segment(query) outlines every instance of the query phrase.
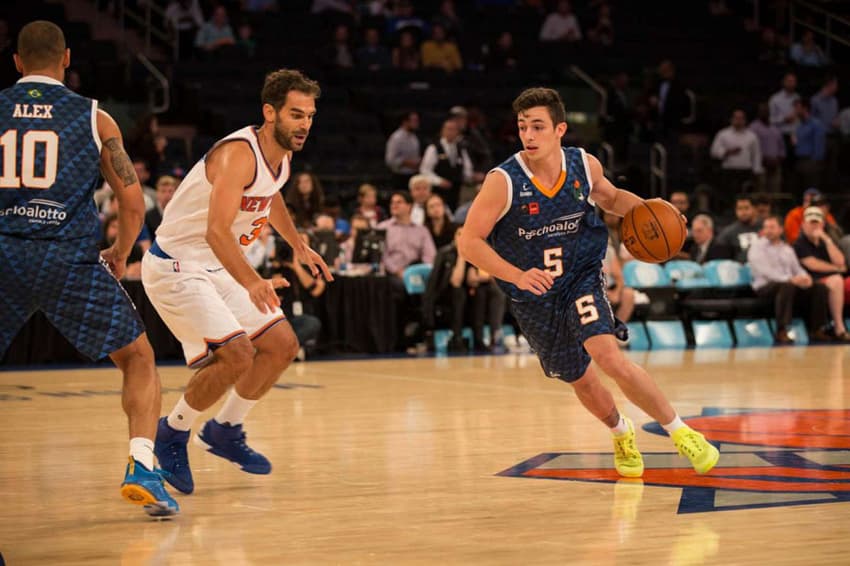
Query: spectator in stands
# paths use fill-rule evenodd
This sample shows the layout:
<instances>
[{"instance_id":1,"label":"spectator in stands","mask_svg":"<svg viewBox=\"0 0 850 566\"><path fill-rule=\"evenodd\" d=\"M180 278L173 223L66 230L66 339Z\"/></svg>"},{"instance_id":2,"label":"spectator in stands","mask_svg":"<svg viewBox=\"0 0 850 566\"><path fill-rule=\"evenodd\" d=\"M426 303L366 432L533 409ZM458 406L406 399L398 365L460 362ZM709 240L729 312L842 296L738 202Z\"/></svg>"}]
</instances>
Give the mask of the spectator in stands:
<instances>
[{"instance_id":1,"label":"spectator in stands","mask_svg":"<svg viewBox=\"0 0 850 566\"><path fill-rule=\"evenodd\" d=\"M749 128L757 136L762 159L762 173L756 176L756 186L758 190L773 193L780 192L782 187L782 164L786 155L786 147L780 130L770 122L770 114L768 104L760 103L757 110L757 118L750 124Z\"/></svg>"},{"instance_id":2,"label":"spectator in stands","mask_svg":"<svg viewBox=\"0 0 850 566\"><path fill-rule=\"evenodd\" d=\"M683 216L688 219L689 223L693 218L693 213L691 210L689 195L684 191L675 191L670 194L669 202L675 206Z\"/></svg>"},{"instance_id":3,"label":"spectator in stands","mask_svg":"<svg viewBox=\"0 0 850 566\"><path fill-rule=\"evenodd\" d=\"M612 77L606 89L607 93L605 113L601 118L606 140L614 146L615 156L619 159L627 160L629 139L634 126L632 120L632 104L628 92L629 77L625 71L618 71Z\"/></svg>"},{"instance_id":4,"label":"spectator in stands","mask_svg":"<svg viewBox=\"0 0 850 566\"><path fill-rule=\"evenodd\" d=\"M150 171L147 166L146 162L140 158L133 159L133 166L142 189L145 202L146 211L150 210L155 206L156 200L156 190L148 184L151 178Z\"/></svg>"},{"instance_id":5,"label":"spectator in stands","mask_svg":"<svg viewBox=\"0 0 850 566\"><path fill-rule=\"evenodd\" d=\"M457 71L463 68L463 65L459 49L455 41L447 36L445 28L438 24L432 26L431 34L431 38L423 42L421 48L421 59L423 68L441 69L449 73Z\"/></svg>"},{"instance_id":6,"label":"spectator in stands","mask_svg":"<svg viewBox=\"0 0 850 566\"><path fill-rule=\"evenodd\" d=\"M466 318L467 305L472 302L472 324L474 351L488 351L483 342L483 322L488 321L493 332L490 350L500 347L502 342L501 329L507 300L491 276L467 263L459 252L457 244L462 228L456 227L452 242L440 249L435 258L433 271L429 277L426 290L423 296L423 314L426 331L433 331L447 318L453 333L447 348L449 352L462 353L467 351L467 345L461 335Z\"/></svg>"},{"instance_id":7,"label":"spectator in stands","mask_svg":"<svg viewBox=\"0 0 850 566\"><path fill-rule=\"evenodd\" d=\"M798 190L802 192L806 187L815 186L820 186L822 181L826 154L826 141L827 131L825 126L817 119L811 116L811 109L810 102L805 99L798 99L795 103L798 119L794 137L795 169Z\"/></svg>"},{"instance_id":8,"label":"spectator in stands","mask_svg":"<svg viewBox=\"0 0 850 566\"><path fill-rule=\"evenodd\" d=\"M489 45L486 63L486 68L491 71L513 71L517 69L519 57L514 41L513 34L509 31L503 31L499 35L496 41Z\"/></svg>"},{"instance_id":9,"label":"spectator in stands","mask_svg":"<svg viewBox=\"0 0 850 566\"><path fill-rule=\"evenodd\" d=\"M147 166L147 171L155 171L158 167L160 158L158 148L155 140L161 135L159 128L159 121L155 114L150 113L141 116L137 121L129 138L128 151L136 159L144 160Z\"/></svg>"},{"instance_id":10,"label":"spectator in stands","mask_svg":"<svg viewBox=\"0 0 850 566\"><path fill-rule=\"evenodd\" d=\"M773 203L770 196L767 194L758 192L752 194L752 200L755 217L758 223L762 224L764 220L773 214Z\"/></svg>"},{"instance_id":11,"label":"spectator in stands","mask_svg":"<svg viewBox=\"0 0 850 566\"><path fill-rule=\"evenodd\" d=\"M209 54L227 46L231 46L235 44L235 38L231 27L225 6L219 5L214 8L211 19L203 24L199 30L195 39L195 47L203 53Z\"/></svg>"},{"instance_id":12,"label":"spectator in stands","mask_svg":"<svg viewBox=\"0 0 850 566\"><path fill-rule=\"evenodd\" d=\"M151 235L155 235L156 231L162 220L162 215L167 205L171 200L179 182L175 177L166 175L161 177L157 180L155 194L156 206L146 212L145 219L145 223Z\"/></svg>"},{"instance_id":13,"label":"spectator in stands","mask_svg":"<svg viewBox=\"0 0 850 566\"><path fill-rule=\"evenodd\" d=\"M761 155L758 138L752 131L747 128L746 115L742 109L735 109L732 114L730 126L720 130L716 135L711 146L711 153L712 157L721 161L721 168L724 180L724 192L738 193L742 191L742 185L753 180L754 176L763 173Z\"/></svg>"},{"instance_id":14,"label":"spectator in stands","mask_svg":"<svg viewBox=\"0 0 850 566\"><path fill-rule=\"evenodd\" d=\"M463 30L463 23L457 12L454 0L441 0L437 14L432 19L432 25L441 25L449 36L457 37Z\"/></svg>"},{"instance_id":15,"label":"spectator in stands","mask_svg":"<svg viewBox=\"0 0 850 566\"><path fill-rule=\"evenodd\" d=\"M271 268L272 262L275 258L276 248L276 240L272 232L272 227L267 223L262 226L259 236L243 249L246 257L250 265L264 277L269 277L271 274Z\"/></svg>"},{"instance_id":16,"label":"spectator in stands","mask_svg":"<svg viewBox=\"0 0 850 566\"><path fill-rule=\"evenodd\" d=\"M607 47L612 45L614 41L614 31L613 22L611 16L611 6L604 1L598 4L596 20L593 26L587 30L588 39L593 43Z\"/></svg>"},{"instance_id":17,"label":"spectator in stands","mask_svg":"<svg viewBox=\"0 0 850 566\"><path fill-rule=\"evenodd\" d=\"M800 97L796 91L797 87L797 75L793 72L788 72L783 76L782 83L782 88L771 96L768 103L769 107L770 123L778 128L782 134L785 142L786 151L786 155L791 155L793 149L791 141L792 135L795 131L798 119L795 103Z\"/></svg>"},{"instance_id":18,"label":"spectator in stands","mask_svg":"<svg viewBox=\"0 0 850 566\"><path fill-rule=\"evenodd\" d=\"M838 247L827 235L824 229L824 215L820 207L810 206L804 212L804 219L801 230L801 235L794 244L794 249L802 265L809 273L815 282L825 285L828 290L829 311L832 321L835 341L850 342L850 336L845 327L843 318L844 298L844 274L846 267L844 256Z\"/></svg>"},{"instance_id":19,"label":"spectator in stands","mask_svg":"<svg viewBox=\"0 0 850 566\"><path fill-rule=\"evenodd\" d=\"M547 42L563 42L572 43L582 40L582 34L581 29L577 19L573 12L571 3L567 0L558 0L556 10L547 15L540 30L539 37L540 41Z\"/></svg>"},{"instance_id":20,"label":"spectator in stands","mask_svg":"<svg viewBox=\"0 0 850 566\"><path fill-rule=\"evenodd\" d=\"M394 192L390 200L390 210L391 218L379 224L377 228L386 230L386 245L382 261L383 266L387 273L401 279L405 268L414 263L423 263L432 264L436 253L433 241L427 229L412 222L410 217L412 198L407 192Z\"/></svg>"},{"instance_id":21,"label":"spectator in stands","mask_svg":"<svg viewBox=\"0 0 850 566\"><path fill-rule=\"evenodd\" d=\"M413 3L409 0L396 0L395 7L392 17L387 20L387 30L390 35L394 37L400 37L405 31L409 31L413 37L417 40L421 39L423 33L427 26L426 22L415 14Z\"/></svg>"},{"instance_id":22,"label":"spectator in stands","mask_svg":"<svg viewBox=\"0 0 850 566\"><path fill-rule=\"evenodd\" d=\"M399 34L398 45L392 49L392 64L395 69L406 71L416 71L420 69L421 65L421 59L420 50L416 42L414 34L409 30L405 30Z\"/></svg>"},{"instance_id":23,"label":"spectator in stands","mask_svg":"<svg viewBox=\"0 0 850 566\"><path fill-rule=\"evenodd\" d=\"M372 227L370 224L368 219L359 213L355 212L350 219L350 236L340 244L340 248L343 252L344 262L346 264L351 264L352 262L354 249L356 242L358 232L368 230Z\"/></svg>"},{"instance_id":24,"label":"spectator in stands","mask_svg":"<svg viewBox=\"0 0 850 566\"><path fill-rule=\"evenodd\" d=\"M468 154L472 163L473 171L473 177L483 179L484 175L494 166L492 152L488 141L481 127L484 118L482 113L476 108L468 110L462 106L453 106L449 112L449 116L456 121L460 132L460 145Z\"/></svg>"},{"instance_id":25,"label":"spectator in stands","mask_svg":"<svg viewBox=\"0 0 850 566\"><path fill-rule=\"evenodd\" d=\"M811 107L811 115L825 126L827 132L825 154L824 186L833 187L839 185L839 155L840 151L839 120L839 107L836 95L838 88L838 78L834 75L830 75L825 78L819 91L810 99Z\"/></svg>"},{"instance_id":26,"label":"spectator in stands","mask_svg":"<svg viewBox=\"0 0 850 566\"><path fill-rule=\"evenodd\" d=\"M634 311L635 301L635 294L634 289L626 286L624 280L621 261L612 241L609 238L609 244L602 265L602 269L606 279L606 284L607 296L616 317L624 323L629 321Z\"/></svg>"},{"instance_id":27,"label":"spectator in stands","mask_svg":"<svg viewBox=\"0 0 850 566\"><path fill-rule=\"evenodd\" d=\"M443 200L440 195L432 194L427 200L425 204L426 215L424 225L432 236L435 246L438 250L444 246L450 244L453 240L456 227L447 211Z\"/></svg>"},{"instance_id":28,"label":"spectator in stands","mask_svg":"<svg viewBox=\"0 0 850 566\"><path fill-rule=\"evenodd\" d=\"M377 28L373 27L368 27L364 33L364 43L356 52L356 59L358 67L371 71L380 71L391 67L392 63L392 58L389 51L381 42L380 34Z\"/></svg>"},{"instance_id":29,"label":"spectator in stands","mask_svg":"<svg viewBox=\"0 0 850 566\"><path fill-rule=\"evenodd\" d=\"M247 59L252 59L256 53L257 43L253 33L253 28L249 23L245 22L239 25L237 32L238 38L236 42L236 45L241 55Z\"/></svg>"},{"instance_id":30,"label":"spectator in stands","mask_svg":"<svg viewBox=\"0 0 850 566\"><path fill-rule=\"evenodd\" d=\"M659 133L671 149L675 149L677 142L676 136L681 128L682 122L691 112L690 101L685 88L676 76L676 68L672 61L668 59L661 62L658 67L658 82L649 101L657 116L657 126Z\"/></svg>"},{"instance_id":31,"label":"spectator in stands","mask_svg":"<svg viewBox=\"0 0 850 566\"><path fill-rule=\"evenodd\" d=\"M794 343L787 333L792 321L795 299L804 295L808 297L809 331L815 333L822 330L826 322L827 302L827 288L821 284L814 285L811 277L801 265L792 247L782 240L782 227L778 216L770 215L764 220L762 234L752 245L748 251L747 262L750 267L753 279L752 286L757 296L773 300L775 312L776 324L775 342L780 345Z\"/></svg>"},{"instance_id":32,"label":"spectator in stands","mask_svg":"<svg viewBox=\"0 0 850 566\"><path fill-rule=\"evenodd\" d=\"M332 40L328 44L320 53L319 58L324 66L329 69L350 69L354 67L354 57L353 50L350 44L350 34L349 27L344 24L339 24L334 27Z\"/></svg>"},{"instance_id":33,"label":"spectator in stands","mask_svg":"<svg viewBox=\"0 0 850 566\"><path fill-rule=\"evenodd\" d=\"M758 61L777 66L785 65L786 61L786 46L783 42L781 37L777 34L773 28L765 27L761 33L761 42L759 50Z\"/></svg>"},{"instance_id":34,"label":"spectator in stands","mask_svg":"<svg viewBox=\"0 0 850 566\"><path fill-rule=\"evenodd\" d=\"M442 194L447 205L453 210L457 206L462 183L471 182L475 179L472 163L468 153L459 143L460 139L460 132L457 122L451 118L444 121L441 130L439 140L426 147L420 166L420 173L427 176L431 182L433 187Z\"/></svg>"},{"instance_id":35,"label":"spectator in stands","mask_svg":"<svg viewBox=\"0 0 850 566\"><path fill-rule=\"evenodd\" d=\"M322 214L329 216L333 222L333 229L337 240L340 241L347 239L350 233L350 224L343 213L340 199L338 195L334 194L326 195L321 208Z\"/></svg>"},{"instance_id":36,"label":"spectator in stands","mask_svg":"<svg viewBox=\"0 0 850 566\"><path fill-rule=\"evenodd\" d=\"M312 225L314 216L323 211L324 201L324 194L318 177L314 174L306 172L301 172L292 179L290 187L286 191L286 202L294 213L293 219L297 227L308 230Z\"/></svg>"},{"instance_id":37,"label":"spectator in stands","mask_svg":"<svg viewBox=\"0 0 850 566\"><path fill-rule=\"evenodd\" d=\"M204 24L202 12L198 0L173 0L168 3L164 15L167 28L178 37L178 51L180 59L186 59L191 56L198 31Z\"/></svg>"},{"instance_id":38,"label":"spectator in stands","mask_svg":"<svg viewBox=\"0 0 850 566\"><path fill-rule=\"evenodd\" d=\"M385 149L385 162L393 175L393 187L398 190L407 189L409 179L419 171L422 156L419 138L416 134L419 128L420 121L419 114L414 111L409 111L403 115L400 125L388 138Z\"/></svg>"},{"instance_id":39,"label":"spectator in stands","mask_svg":"<svg viewBox=\"0 0 850 566\"><path fill-rule=\"evenodd\" d=\"M731 247L714 238L714 223L711 217L705 214L698 214L693 220L691 228L691 232L693 243L690 247L689 254L691 260L701 264L717 259L731 259L733 255Z\"/></svg>"},{"instance_id":40,"label":"spectator in stands","mask_svg":"<svg viewBox=\"0 0 850 566\"><path fill-rule=\"evenodd\" d=\"M426 214L426 202L432 194L431 181L427 176L419 174L411 177L408 187L412 201L411 217L412 223L422 226L425 224Z\"/></svg>"},{"instance_id":41,"label":"spectator in stands","mask_svg":"<svg viewBox=\"0 0 850 566\"><path fill-rule=\"evenodd\" d=\"M811 187L806 190L803 194L802 204L790 210L785 216L784 227L785 240L790 244L794 244L798 238L803 221L804 212L809 206L818 205L823 201L823 195L818 189ZM830 214L825 214L827 224L836 224L835 218Z\"/></svg>"},{"instance_id":42,"label":"spectator in stands","mask_svg":"<svg viewBox=\"0 0 850 566\"><path fill-rule=\"evenodd\" d=\"M807 67L822 67L827 65L829 61L823 51L815 42L813 32L807 29L803 33L800 41L792 45L790 51L790 58L799 65Z\"/></svg>"},{"instance_id":43,"label":"spectator in stands","mask_svg":"<svg viewBox=\"0 0 850 566\"><path fill-rule=\"evenodd\" d=\"M736 221L723 229L718 236L718 242L732 250L733 259L742 263L746 262L747 252L753 241L758 238L761 225L756 216L751 196L741 195L736 198L735 205Z\"/></svg>"},{"instance_id":44,"label":"spectator in stands","mask_svg":"<svg viewBox=\"0 0 850 566\"><path fill-rule=\"evenodd\" d=\"M362 183L358 190L358 206L355 213L364 217L370 226L375 226L386 218L386 214L382 207L377 204L377 190L374 185L367 183Z\"/></svg>"},{"instance_id":45,"label":"spectator in stands","mask_svg":"<svg viewBox=\"0 0 850 566\"><path fill-rule=\"evenodd\" d=\"M118 218L116 212L112 212L103 220L102 227L101 239L98 244L98 249L103 250L107 249L113 245L118 235ZM138 243L134 243L128 258L124 277L128 279L141 279L141 261L144 254L144 251Z\"/></svg>"},{"instance_id":46,"label":"spectator in stands","mask_svg":"<svg viewBox=\"0 0 850 566\"><path fill-rule=\"evenodd\" d=\"M243 11L251 13L264 13L277 11L279 7L278 0L241 0L241 6Z\"/></svg>"}]
</instances>

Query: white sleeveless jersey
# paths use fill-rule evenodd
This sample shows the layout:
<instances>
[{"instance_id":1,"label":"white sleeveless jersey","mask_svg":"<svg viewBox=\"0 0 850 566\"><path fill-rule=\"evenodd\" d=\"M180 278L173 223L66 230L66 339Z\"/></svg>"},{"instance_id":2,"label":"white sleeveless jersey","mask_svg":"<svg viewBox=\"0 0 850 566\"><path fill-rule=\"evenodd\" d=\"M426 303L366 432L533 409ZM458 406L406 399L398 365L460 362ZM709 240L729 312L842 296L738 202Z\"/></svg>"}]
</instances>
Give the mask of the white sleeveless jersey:
<instances>
[{"instance_id":1,"label":"white sleeveless jersey","mask_svg":"<svg viewBox=\"0 0 850 566\"><path fill-rule=\"evenodd\" d=\"M176 260L198 262L204 267L220 267L221 263L207 243L206 237L210 198L212 186L206 176L205 157L199 160L180 184L164 212L162 221L156 232L156 244L168 255ZM290 157L283 158L278 176L274 174L260 149L255 126L247 126L221 139L213 148L234 140L243 140L249 143L255 157L255 176L253 182L245 187L240 208L231 228L234 237L243 249L259 236L261 229L268 221L272 199L281 189L290 176Z\"/></svg>"}]
</instances>

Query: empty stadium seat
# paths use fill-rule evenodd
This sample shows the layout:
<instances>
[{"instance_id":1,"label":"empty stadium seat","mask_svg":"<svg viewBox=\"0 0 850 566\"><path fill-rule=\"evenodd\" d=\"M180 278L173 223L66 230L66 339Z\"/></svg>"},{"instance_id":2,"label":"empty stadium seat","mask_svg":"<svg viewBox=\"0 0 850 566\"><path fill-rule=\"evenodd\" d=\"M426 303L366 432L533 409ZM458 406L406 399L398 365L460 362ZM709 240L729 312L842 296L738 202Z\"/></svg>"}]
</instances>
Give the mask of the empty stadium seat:
<instances>
[{"instance_id":1,"label":"empty stadium seat","mask_svg":"<svg viewBox=\"0 0 850 566\"><path fill-rule=\"evenodd\" d=\"M677 289L690 289L707 287L711 284L705 276L701 265L693 261L685 260L673 260L668 262L664 265L664 269Z\"/></svg>"},{"instance_id":2,"label":"empty stadium seat","mask_svg":"<svg viewBox=\"0 0 850 566\"><path fill-rule=\"evenodd\" d=\"M428 279L433 267L429 264L420 263L411 265L406 268L403 273L403 280L406 292L410 295L416 295L424 293Z\"/></svg>"},{"instance_id":3,"label":"empty stadium seat","mask_svg":"<svg viewBox=\"0 0 850 566\"><path fill-rule=\"evenodd\" d=\"M650 350L651 346L648 332L643 322L637 321L632 321L627 323L627 325L629 332L629 341L628 346L630 350L639 351L643 351Z\"/></svg>"},{"instance_id":4,"label":"empty stadium seat","mask_svg":"<svg viewBox=\"0 0 850 566\"><path fill-rule=\"evenodd\" d=\"M767 347L773 345L774 338L766 319L758 319L745 318L733 320L733 326L737 347Z\"/></svg>"},{"instance_id":5,"label":"empty stadium seat","mask_svg":"<svg viewBox=\"0 0 850 566\"><path fill-rule=\"evenodd\" d=\"M668 321L646 321L646 327L648 332L652 350L687 349L687 341L682 322L677 320L670 320Z\"/></svg>"},{"instance_id":6,"label":"empty stadium seat","mask_svg":"<svg viewBox=\"0 0 850 566\"><path fill-rule=\"evenodd\" d=\"M788 331L788 336L793 339L795 345L809 345L809 338L805 323L802 319L794 318Z\"/></svg>"},{"instance_id":7,"label":"empty stadium seat","mask_svg":"<svg viewBox=\"0 0 850 566\"><path fill-rule=\"evenodd\" d=\"M667 287L671 285L671 281L669 276L661 266L634 260L626 263L623 267L623 273L626 286L637 288Z\"/></svg>"},{"instance_id":8,"label":"empty stadium seat","mask_svg":"<svg viewBox=\"0 0 850 566\"><path fill-rule=\"evenodd\" d=\"M730 260L712 260L703 265L703 271L706 278L713 287L740 287L747 286L752 282L750 269L740 263Z\"/></svg>"},{"instance_id":9,"label":"empty stadium seat","mask_svg":"<svg viewBox=\"0 0 850 566\"><path fill-rule=\"evenodd\" d=\"M730 348L734 346L734 341L728 323L723 320L698 320L693 322L693 330L695 346L698 348Z\"/></svg>"}]
</instances>

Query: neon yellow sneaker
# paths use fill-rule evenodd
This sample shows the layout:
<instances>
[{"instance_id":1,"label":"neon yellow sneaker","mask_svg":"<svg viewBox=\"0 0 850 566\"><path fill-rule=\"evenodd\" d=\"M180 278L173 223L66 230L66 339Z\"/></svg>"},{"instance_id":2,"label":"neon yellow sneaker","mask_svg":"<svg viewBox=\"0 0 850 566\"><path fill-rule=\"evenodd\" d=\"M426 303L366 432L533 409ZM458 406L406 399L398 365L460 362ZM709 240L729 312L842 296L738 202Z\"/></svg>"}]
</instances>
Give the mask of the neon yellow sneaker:
<instances>
[{"instance_id":1,"label":"neon yellow sneaker","mask_svg":"<svg viewBox=\"0 0 850 566\"><path fill-rule=\"evenodd\" d=\"M719 459L719 452L717 448L706 440L703 435L687 426L675 430L671 436L680 456L687 457L697 473L704 474L711 470L717 463Z\"/></svg>"},{"instance_id":2,"label":"neon yellow sneaker","mask_svg":"<svg viewBox=\"0 0 850 566\"><path fill-rule=\"evenodd\" d=\"M626 433L613 436L615 468L620 475L626 477L640 477L644 470L644 465L642 456L636 446L634 426L630 419L624 417L629 429Z\"/></svg>"}]
</instances>

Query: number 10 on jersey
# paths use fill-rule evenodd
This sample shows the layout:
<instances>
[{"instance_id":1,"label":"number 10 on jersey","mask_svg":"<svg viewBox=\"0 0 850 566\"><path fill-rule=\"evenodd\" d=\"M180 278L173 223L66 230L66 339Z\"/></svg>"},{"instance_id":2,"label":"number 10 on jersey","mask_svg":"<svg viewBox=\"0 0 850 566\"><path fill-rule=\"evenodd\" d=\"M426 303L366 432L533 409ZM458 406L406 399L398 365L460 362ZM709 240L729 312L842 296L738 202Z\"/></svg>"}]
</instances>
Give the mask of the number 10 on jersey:
<instances>
[{"instance_id":1,"label":"number 10 on jersey","mask_svg":"<svg viewBox=\"0 0 850 566\"><path fill-rule=\"evenodd\" d=\"M3 172L0 178L0 188L7 189L15 189L23 187L31 189L49 189L55 182L57 173L58 161L59 138L55 132L47 130L32 130L24 132L21 142L20 177L17 160L18 130L9 129L0 138L0 144L3 154L2 158ZM36 157L39 145L44 147L43 173L37 174L35 170Z\"/></svg>"}]
</instances>

